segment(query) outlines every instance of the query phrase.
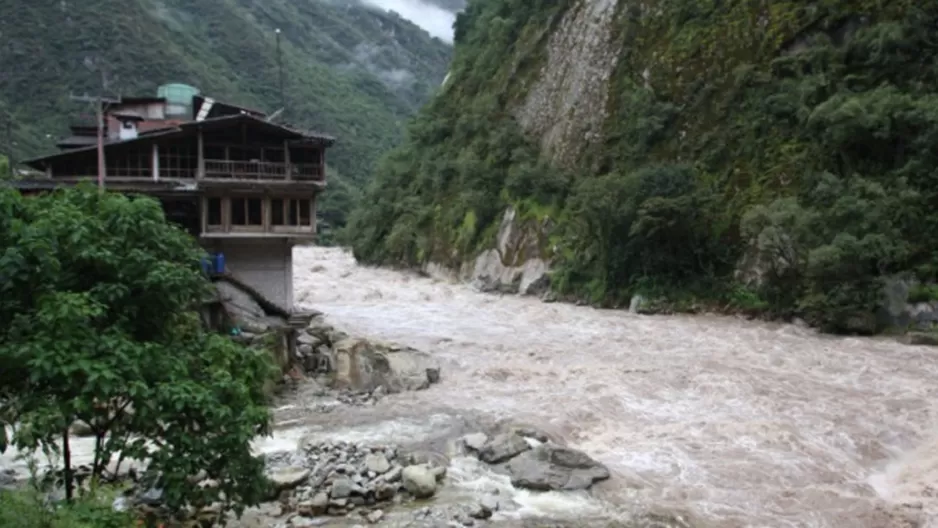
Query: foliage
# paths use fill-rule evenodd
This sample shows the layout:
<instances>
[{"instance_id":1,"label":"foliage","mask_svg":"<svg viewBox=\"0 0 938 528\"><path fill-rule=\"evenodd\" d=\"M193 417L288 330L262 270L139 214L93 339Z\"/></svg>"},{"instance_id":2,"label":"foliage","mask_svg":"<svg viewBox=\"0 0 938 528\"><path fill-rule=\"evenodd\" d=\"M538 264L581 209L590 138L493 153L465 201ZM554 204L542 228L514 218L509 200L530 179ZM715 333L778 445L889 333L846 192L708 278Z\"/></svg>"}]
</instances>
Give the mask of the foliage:
<instances>
[{"instance_id":1,"label":"foliage","mask_svg":"<svg viewBox=\"0 0 938 528\"><path fill-rule=\"evenodd\" d=\"M537 24L557 19L570 2L564 1L485 0L471 3L457 18L455 26L456 50L451 70L454 80L423 109L408 129L408 145L384 157L377 170L374 181L366 191L361 206L350 217L347 241L352 244L358 258L372 262L389 262L412 265L428 260L457 265L491 240L486 238L506 204L532 197L544 205L559 204L568 188L568 174L548 167L503 109L511 97L512 79L522 67L530 67L539 60L536 51L545 36L524 31L526 23ZM531 52L506 61L502 51L511 47Z\"/></svg>"},{"instance_id":2,"label":"foliage","mask_svg":"<svg viewBox=\"0 0 938 528\"><path fill-rule=\"evenodd\" d=\"M52 508L47 503L44 494L34 489L24 490L0 490L0 528L130 528L135 525L132 518L127 512L117 512L112 509L110 495L100 493L81 497L70 504L62 504Z\"/></svg>"},{"instance_id":3,"label":"foliage","mask_svg":"<svg viewBox=\"0 0 938 528\"><path fill-rule=\"evenodd\" d=\"M250 440L269 431L269 418L262 389L272 367L267 356L204 330L196 311L212 286L198 269L202 252L184 231L166 222L160 204L148 198L103 194L87 187L26 199L9 189L0 193L0 274L4 279L0 285L0 361L5 366L0 377L0 399L8 407L3 416L17 427L10 441L23 451L61 451L66 470L66 490L72 495L69 425L78 419L90 425L96 442L91 472L100 479L114 456L149 460L149 470L158 475L166 504L174 510L188 504L203 505L218 499L237 506L255 504L263 495L262 462L251 455ZM219 483L218 488L201 489L188 478L202 470Z\"/></svg>"},{"instance_id":4,"label":"foliage","mask_svg":"<svg viewBox=\"0 0 938 528\"><path fill-rule=\"evenodd\" d=\"M191 2L187 0L112 0L93 2L24 2L0 0L0 107L12 109L18 160L50 153L77 113L91 114L87 107L69 100L69 94L101 92L100 68L108 73L110 95L155 95L157 86L169 82L186 82L217 98L272 112L280 107L275 28L280 28L286 105L283 119L300 127L321 130L339 138L326 161L341 173L329 186L362 188L381 153L398 144L403 135L405 121L435 92L445 76L452 48L398 15L353 2L275 0L226 0L219 2ZM342 224L348 209L331 210L331 202L319 210Z\"/></svg>"},{"instance_id":5,"label":"foliage","mask_svg":"<svg viewBox=\"0 0 938 528\"><path fill-rule=\"evenodd\" d=\"M456 265L474 256L460 247L453 253L420 251L441 246L452 250L454 229L468 208L476 212L475 232L489 232L499 209L521 200L535 200L554 210L554 288L596 302L621 303L634 293L656 292L677 297L689 291L732 306L752 306L780 315L799 314L830 331L876 331L870 317L879 302L882 280L902 272L913 272L924 285L938 281L938 252L930 236L938 228L936 170L938 155L938 6L931 3L824 0L809 3L779 0L769 2L681 0L638 7L620 2L614 30L619 59L610 81L603 140L572 149L575 181L555 184L530 146L517 164L511 155L500 165L498 138L519 134L509 115L536 79L546 36L570 2L534 2L526 9L512 0L476 1L457 21L453 75L444 92L424 109L412 127L407 143L385 160L357 218L370 220L351 226L357 256L365 260L413 263L433 259ZM456 170L475 145L486 141L495 154L481 157L467 170ZM539 166L533 177L513 185L509 177L521 167ZM470 208L469 199L479 192L495 213ZM452 216L430 214L438 207ZM545 182L548 193L535 187Z\"/></svg>"}]
</instances>

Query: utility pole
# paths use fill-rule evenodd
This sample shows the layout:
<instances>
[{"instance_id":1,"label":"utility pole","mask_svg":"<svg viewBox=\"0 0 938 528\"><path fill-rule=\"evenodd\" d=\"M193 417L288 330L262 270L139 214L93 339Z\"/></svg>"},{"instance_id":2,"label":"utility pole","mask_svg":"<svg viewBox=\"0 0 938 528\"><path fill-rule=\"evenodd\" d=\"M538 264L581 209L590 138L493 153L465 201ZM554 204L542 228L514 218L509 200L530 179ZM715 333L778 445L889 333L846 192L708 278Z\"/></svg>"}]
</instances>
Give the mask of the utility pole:
<instances>
[{"instance_id":1,"label":"utility pole","mask_svg":"<svg viewBox=\"0 0 938 528\"><path fill-rule=\"evenodd\" d=\"M280 28L275 29L276 37L276 47L278 71L280 99L280 105L283 110L286 106L284 87L284 75L282 62L281 45L281 32Z\"/></svg>"},{"instance_id":2,"label":"utility pole","mask_svg":"<svg viewBox=\"0 0 938 528\"><path fill-rule=\"evenodd\" d=\"M98 183L99 191L104 191L106 170L104 151L104 108L106 104L114 104L119 102L118 100L107 98L103 96L89 96L86 94L82 96L71 95L70 100L91 103L95 106L96 115L97 137L98 177ZM106 79L105 74L102 70L102 90L106 89Z\"/></svg>"},{"instance_id":3,"label":"utility pole","mask_svg":"<svg viewBox=\"0 0 938 528\"><path fill-rule=\"evenodd\" d=\"M15 170L14 147L14 143L12 129L13 119L12 114L8 110L6 117L6 132L7 154L8 172L10 177L13 178L16 174Z\"/></svg>"}]
</instances>

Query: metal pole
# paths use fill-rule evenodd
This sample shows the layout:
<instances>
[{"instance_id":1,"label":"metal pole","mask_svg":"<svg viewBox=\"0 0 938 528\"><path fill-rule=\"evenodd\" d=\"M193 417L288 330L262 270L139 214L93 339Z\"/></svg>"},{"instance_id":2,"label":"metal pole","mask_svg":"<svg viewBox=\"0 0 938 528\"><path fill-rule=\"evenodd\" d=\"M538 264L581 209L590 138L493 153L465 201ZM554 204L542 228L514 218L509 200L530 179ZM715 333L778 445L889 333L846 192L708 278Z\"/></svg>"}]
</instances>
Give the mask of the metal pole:
<instances>
[{"instance_id":1,"label":"metal pole","mask_svg":"<svg viewBox=\"0 0 938 528\"><path fill-rule=\"evenodd\" d=\"M96 113L97 121L97 147L98 169L98 183L99 191L104 191L105 167L105 162L103 142L103 135L104 121L103 108L104 101L99 97L96 104L97 109Z\"/></svg>"},{"instance_id":2,"label":"metal pole","mask_svg":"<svg viewBox=\"0 0 938 528\"><path fill-rule=\"evenodd\" d=\"M13 122L12 114L8 112L6 122L7 155L8 169L9 176L12 178L15 174L15 164L13 144L12 122Z\"/></svg>"},{"instance_id":3,"label":"metal pole","mask_svg":"<svg viewBox=\"0 0 938 528\"><path fill-rule=\"evenodd\" d=\"M279 84L280 98L281 108L285 108L285 104L284 81L280 39L281 31L278 27L275 31L276 33L276 46L278 70Z\"/></svg>"}]
</instances>

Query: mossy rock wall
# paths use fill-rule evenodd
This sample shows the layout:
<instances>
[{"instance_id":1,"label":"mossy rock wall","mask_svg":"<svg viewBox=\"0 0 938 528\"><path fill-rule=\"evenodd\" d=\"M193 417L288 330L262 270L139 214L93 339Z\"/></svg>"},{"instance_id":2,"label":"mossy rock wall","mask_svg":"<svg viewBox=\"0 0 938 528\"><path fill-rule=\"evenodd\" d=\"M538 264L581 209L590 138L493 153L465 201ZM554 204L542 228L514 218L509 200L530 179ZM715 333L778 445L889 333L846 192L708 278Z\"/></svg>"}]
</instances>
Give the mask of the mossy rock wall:
<instances>
[{"instance_id":1,"label":"mossy rock wall","mask_svg":"<svg viewBox=\"0 0 938 528\"><path fill-rule=\"evenodd\" d=\"M552 222L537 252L550 254L553 289L603 304L626 304L630 295L707 298L720 306L757 308L778 315L797 315L834 330L878 310L887 278L909 273L925 284L938 281L938 250L928 234L938 229L934 169L938 164L938 6L932 2L857 0L588 0L478 0L457 18L454 60L446 86L410 126L407 142L384 159L346 234L359 260L419 267L432 263L458 271L497 246L498 227L507 208L547 211ZM754 270L738 270L740 261L761 263L757 280L739 280ZM516 265L517 257L499 253Z\"/></svg>"}]
</instances>

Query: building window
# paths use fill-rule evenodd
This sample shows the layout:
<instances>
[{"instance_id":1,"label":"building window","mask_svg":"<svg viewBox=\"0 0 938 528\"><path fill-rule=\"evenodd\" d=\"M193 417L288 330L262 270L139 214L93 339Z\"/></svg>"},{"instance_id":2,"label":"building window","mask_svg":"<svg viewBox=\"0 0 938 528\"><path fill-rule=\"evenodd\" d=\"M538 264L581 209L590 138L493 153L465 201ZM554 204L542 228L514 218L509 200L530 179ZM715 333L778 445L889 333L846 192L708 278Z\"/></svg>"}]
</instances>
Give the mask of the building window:
<instances>
[{"instance_id":1,"label":"building window","mask_svg":"<svg viewBox=\"0 0 938 528\"><path fill-rule=\"evenodd\" d=\"M222 224L222 211L221 198L213 197L207 199L208 206L207 217L207 225L218 226Z\"/></svg>"},{"instance_id":2,"label":"building window","mask_svg":"<svg viewBox=\"0 0 938 528\"><path fill-rule=\"evenodd\" d=\"M298 199L276 198L271 200L272 214L271 224L277 226L300 227L310 227L313 223L311 216L311 201L307 199Z\"/></svg>"},{"instance_id":3,"label":"building window","mask_svg":"<svg viewBox=\"0 0 938 528\"><path fill-rule=\"evenodd\" d=\"M232 225L241 225L239 226L247 225L247 217L246 200L242 198L231 198L231 221Z\"/></svg>"},{"instance_id":4,"label":"building window","mask_svg":"<svg viewBox=\"0 0 938 528\"><path fill-rule=\"evenodd\" d=\"M263 199L259 198L231 198L231 226L264 226Z\"/></svg>"},{"instance_id":5,"label":"building window","mask_svg":"<svg viewBox=\"0 0 938 528\"><path fill-rule=\"evenodd\" d=\"M311 226L312 224L310 216L310 200L302 199L304 200L297 200L298 207L299 211L299 225L306 226Z\"/></svg>"},{"instance_id":6,"label":"building window","mask_svg":"<svg viewBox=\"0 0 938 528\"><path fill-rule=\"evenodd\" d=\"M285 225L284 208L284 199L271 199L271 205L272 225L279 226Z\"/></svg>"},{"instance_id":7,"label":"building window","mask_svg":"<svg viewBox=\"0 0 938 528\"><path fill-rule=\"evenodd\" d=\"M248 222L249 225L258 226L263 225L263 215L262 200L259 198L250 198L246 200L247 204Z\"/></svg>"},{"instance_id":8,"label":"building window","mask_svg":"<svg viewBox=\"0 0 938 528\"><path fill-rule=\"evenodd\" d=\"M298 212L296 206L296 200L290 199L287 203L289 211L288 214L288 225L293 226L299 225L298 222Z\"/></svg>"}]
</instances>

